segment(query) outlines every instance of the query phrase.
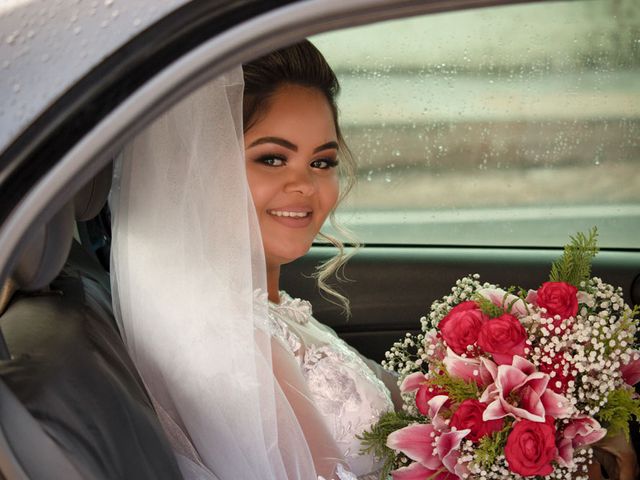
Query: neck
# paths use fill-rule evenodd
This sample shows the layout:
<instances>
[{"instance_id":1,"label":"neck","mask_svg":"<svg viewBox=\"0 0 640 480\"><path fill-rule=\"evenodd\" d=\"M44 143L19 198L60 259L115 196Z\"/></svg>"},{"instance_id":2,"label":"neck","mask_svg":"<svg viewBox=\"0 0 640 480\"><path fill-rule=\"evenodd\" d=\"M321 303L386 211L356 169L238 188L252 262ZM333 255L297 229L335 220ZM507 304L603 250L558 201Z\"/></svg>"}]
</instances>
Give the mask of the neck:
<instances>
[{"instance_id":1,"label":"neck","mask_svg":"<svg viewBox=\"0 0 640 480\"><path fill-rule=\"evenodd\" d=\"M280 265L267 265L267 282L268 298L271 302L279 304L280 300L279 289Z\"/></svg>"}]
</instances>

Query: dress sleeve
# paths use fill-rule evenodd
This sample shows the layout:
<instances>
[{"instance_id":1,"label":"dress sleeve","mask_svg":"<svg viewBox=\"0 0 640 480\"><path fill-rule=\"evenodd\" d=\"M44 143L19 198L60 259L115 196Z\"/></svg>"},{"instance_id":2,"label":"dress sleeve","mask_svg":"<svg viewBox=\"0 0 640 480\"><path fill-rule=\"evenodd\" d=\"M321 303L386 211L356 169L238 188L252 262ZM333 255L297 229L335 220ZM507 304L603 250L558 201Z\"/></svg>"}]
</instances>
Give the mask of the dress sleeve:
<instances>
[{"instance_id":1,"label":"dress sleeve","mask_svg":"<svg viewBox=\"0 0 640 480\"><path fill-rule=\"evenodd\" d=\"M338 472L343 469L337 465L347 466L321 414L314 405L312 398L298 364L291 352L280 340L272 338L272 357L274 374L279 385L292 408L306 440L318 475L328 480L338 478Z\"/></svg>"},{"instance_id":2,"label":"dress sleeve","mask_svg":"<svg viewBox=\"0 0 640 480\"><path fill-rule=\"evenodd\" d=\"M368 366L374 373L385 385L389 391L396 411L402 411L403 402L398 383L398 377L393 373L386 370L378 363L358 353Z\"/></svg>"},{"instance_id":3,"label":"dress sleeve","mask_svg":"<svg viewBox=\"0 0 640 480\"><path fill-rule=\"evenodd\" d=\"M382 367L379 363L364 356L353 347L349 346L349 348L357 354L366 364L372 371L378 379L382 381L389 391L396 411L402 411L403 402L398 383L398 378L395 374L384 369ZM338 337L337 333L330 327L314 319L318 326L336 337Z\"/></svg>"}]
</instances>

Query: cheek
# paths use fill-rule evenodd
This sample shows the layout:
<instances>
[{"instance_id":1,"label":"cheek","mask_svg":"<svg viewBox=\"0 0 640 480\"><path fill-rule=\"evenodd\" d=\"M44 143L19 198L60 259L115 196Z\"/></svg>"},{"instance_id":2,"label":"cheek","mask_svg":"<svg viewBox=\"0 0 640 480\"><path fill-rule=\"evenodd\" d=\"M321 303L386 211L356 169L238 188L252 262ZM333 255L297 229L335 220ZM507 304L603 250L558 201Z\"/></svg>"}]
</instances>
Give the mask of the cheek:
<instances>
[{"instance_id":1,"label":"cheek","mask_svg":"<svg viewBox=\"0 0 640 480\"><path fill-rule=\"evenodd\" d=\"M258 212L262 210L262 209L268 201L270 196L270 192L269 183L265 181L259 173L253 171L252 169L248 168L247 171L247 176L248 184L255 207Z\"/></svg>"}]
</instances>

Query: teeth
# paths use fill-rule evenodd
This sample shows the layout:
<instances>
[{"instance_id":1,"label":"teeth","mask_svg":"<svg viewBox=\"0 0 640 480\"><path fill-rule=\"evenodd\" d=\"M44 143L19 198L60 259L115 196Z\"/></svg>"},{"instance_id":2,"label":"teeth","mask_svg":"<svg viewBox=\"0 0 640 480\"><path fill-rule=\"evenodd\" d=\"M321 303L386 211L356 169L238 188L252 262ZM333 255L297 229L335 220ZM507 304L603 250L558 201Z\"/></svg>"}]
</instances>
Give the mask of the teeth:
<instances>
[{"instance_id":1,"label":"teeth","mask_svg":"<svg viewBox=\"0 0 640 480\"><path fill-rule=\"evenodd\" d=\"M311 213L309 212L300 212L278 211L273 211L273 210L268 212L269 214L280 217L289 217L302 218L306 217Z\"/></svg>"}]
</instances>

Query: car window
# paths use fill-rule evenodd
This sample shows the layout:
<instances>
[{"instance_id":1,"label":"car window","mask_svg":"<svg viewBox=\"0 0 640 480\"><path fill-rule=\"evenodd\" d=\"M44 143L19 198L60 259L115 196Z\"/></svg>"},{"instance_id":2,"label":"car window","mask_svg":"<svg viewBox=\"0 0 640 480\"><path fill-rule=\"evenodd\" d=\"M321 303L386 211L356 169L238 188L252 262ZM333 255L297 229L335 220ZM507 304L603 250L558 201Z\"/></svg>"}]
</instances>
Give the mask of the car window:
<instances>
[{"instance_id":1,"label":"car window","mask_svg":"<svg viewBox=\"0 0 640 480\"><path fill-rule=\"evenodd\" d=\"M312 39L335 69L342 86L339 106L344 136L358 163L358 184L339 210L337 218L365 242L376 244L559 246L565 243L568 235L595 225L601 230L600 246L615 248L638 248L640 225L640 2L628 1L543 2L446 13L387 22L318 35Z\"/></svg>"}]
</instances>

